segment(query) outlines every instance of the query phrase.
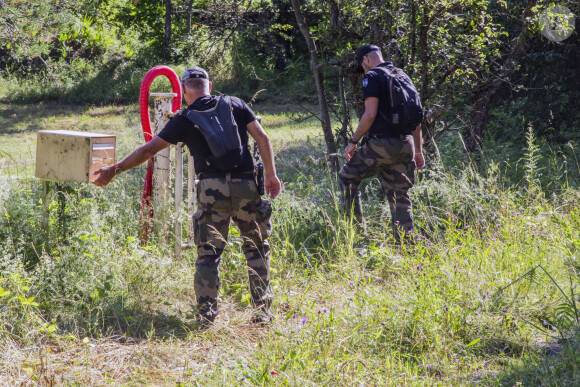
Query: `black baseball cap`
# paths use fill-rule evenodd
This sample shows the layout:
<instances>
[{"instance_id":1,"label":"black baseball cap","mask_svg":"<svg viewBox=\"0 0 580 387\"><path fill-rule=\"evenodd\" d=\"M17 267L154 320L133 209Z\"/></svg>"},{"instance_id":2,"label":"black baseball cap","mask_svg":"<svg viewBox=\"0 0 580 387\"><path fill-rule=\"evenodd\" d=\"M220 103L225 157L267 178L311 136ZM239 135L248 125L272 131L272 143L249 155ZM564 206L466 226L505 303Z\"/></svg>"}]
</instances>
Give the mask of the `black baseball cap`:
<instances>
[{"instance_id":1,"label":"black baseball cap","mask_svg":"<svg viewBox=\"0 0 580 387\"><path fill-rule=\"evenodd\" d=\"M187 79L208 79L209 81L209 76L207 72L203 69L201 67L193 66L184 71L183 76L182 74L181 81L183 82Z\"/></svg>"},{"instance_id":2,"label":"black baseball cap","mask_svg":"<svg viewBox=\"0 0 580 387\"><path fill-rule=\"evenodd\" d=\"M358 49L355 55L356 60L358 65L357 70L359 72L363 72L363 69L361 65L364 56L368 55L370 52L375 51L380 51L380 49L377 45L368 44L363 46Z\"/></svg>"}]
</instances>

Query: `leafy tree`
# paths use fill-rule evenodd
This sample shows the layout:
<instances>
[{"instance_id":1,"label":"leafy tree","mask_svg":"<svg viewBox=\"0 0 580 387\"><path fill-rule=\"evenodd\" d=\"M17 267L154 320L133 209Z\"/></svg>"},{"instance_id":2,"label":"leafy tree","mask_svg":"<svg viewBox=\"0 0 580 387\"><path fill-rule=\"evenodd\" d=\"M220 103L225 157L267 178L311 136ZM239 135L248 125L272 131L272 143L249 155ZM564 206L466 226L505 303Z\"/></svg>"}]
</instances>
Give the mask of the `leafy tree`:
<instances>
[{"instance_id":1,"label":"leafy tree","mask_svg":"<svg viewBox=\"0 0 580 387\"><path fill-rule=\"evenodd\" d=\"M471 110L468 119L468 126L465 132L467 151L479 153L483 142L489 111L493 101L504 87L517 93L524 87L514 82L522 76L518 74L521 65L525 63L529 46L546 39L540 36L538 19L542 11L551 4L547 1L530 0L523 2L511 2L508 7L507 2L498 2L492 10L491 14L497 24L504 31L504 39L502 39L500 48L487 58L487 66L477 76L470 93ZM530 115L539 114L545 117L551 114L547 107L551 105L550 92L564 89L569 82L557 82L553 86L548 88L542 99L544 103ZM567 61L563 60L557 64L553 63L552 69L559 68L567 75L571 75L570 80L574 85L578 68L571 63L566 67ZM528 78L533 73L543 72L545 63L540 61L532 68L527 68L530 74L523 75ZM567 111L573 110L569 102L560 100L556 105L558 110L562 108ZM544 45L546 58L553 57L549 53L561 44ZM569 54L578 53L577 44L575 48L570 47L566 50ZM569 2L571 6L576 12L580 11L580 7ZM536 75L532 78L538 78L547 79ZM571 56L564 58L573 60ZM577 42L577 32L575 36ZM543 125L538 127L547 127Z\"/></svg>"},{"instance_id":2,"label":"leafy tree","mask_svg":"<svg viewBox=\"0 0 580 387\"><path fill-rule=\"evenodd\" d=\"M396 66L405 68L412 77L421 93L427 114L424 122L426 141L434 146L436 120L448 110L458 95L475 80L475 73L488 65L487 58L498 50L502 33L487 14L487 2L482 0L430 1L417 1L389 2L380 0L370 1L355 0L351 1L314 0L303 7L323 10L324 16L319 24L309 27L313 40L318 44L317 53L324 65L339 67L339 97L334 102L343 107L336 112L342 116L343 124L339 131L339 140L345 142L349 134L345 128L352 126L345 123L349 117L346 99L360 115L362 104L360 97L360 76L355 73L354 51L363 44L374 43L382 48L387 60L393 61Z\"/></svg>"},{"instance_id":3,"label":"leafy tree","mask_svg":"<svg viewBox=\"0 0 580 387\"><path fill-rule=\"evenodd\" d=\"M63 59L69 62L76 58L92 59L101 57L106 51L108 47L114 44L114 37L109 32L107 27L101 23L97 23L95 18L79 3L50 0L41 2L16 0L7 0L0 2L1 15L0 20L0 50L1 55L0 68L10 72L27 73L42 71L50 71L50 62Z\"/></svg>"},{"instance_id":4,"label":"leafy tree","mask_svg":"<svg viewBox=\"0 0 580 387\"><path fill-rule=\"evenodd\" d=\"M345 143L353 127L350 121L350 105L360 116L363 105L360 95L360 75L355 73L354 52L362 44L373 43L381 47L386 59L403 68L411 75L420 92L426 113L423 125L427 149L436 152L436 139L447 130L462 130L465 137L466 151L479 153L484 134L490 105L495 96L517 71L531 40L538 37L535 23L540 12L548 3L540 0L516 1L453 0L419 1L353 0L304 0L300 6L305 15L304 20L309 29L304 36L315 44L317 63L311 67L316 79L318 71L323 79L318 93L327 93L331 111L340 118L342 125L336 131L337 141ZM335 67L339 71L321 70L322 67ZM318 12L322 17L312 18ZM323 129L326 139L328 129Z\"/></svg>"}]
</instances>

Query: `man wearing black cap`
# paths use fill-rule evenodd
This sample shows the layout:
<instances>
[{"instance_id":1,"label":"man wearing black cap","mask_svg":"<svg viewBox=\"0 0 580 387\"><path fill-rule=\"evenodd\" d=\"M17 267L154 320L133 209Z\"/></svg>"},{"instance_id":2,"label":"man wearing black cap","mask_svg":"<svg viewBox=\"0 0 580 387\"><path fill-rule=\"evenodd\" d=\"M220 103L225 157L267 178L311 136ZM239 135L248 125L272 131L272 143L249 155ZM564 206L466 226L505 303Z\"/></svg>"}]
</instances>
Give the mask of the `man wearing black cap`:
<instances>
[{"instance_id":1,"label":"man wearing black cap","mask_svg":"<svg viewBox=\"0 0 580 387\"><path fill-rule=\"evenodd\" d=\"M387 118L391 106L387 89L387 74L378 67L394 69L392 62L384 62L379 47L369 44L363 46L357 51L355 56L359 66L358 70L365 73L362 84L365 109L357 128L344 152L346 162L339 173L340 185L345 197L348 209L353 212L359 224L364 228L366 227L358 187L363 179L376 175L378 176L390 207L394 236L398 240L401 232L407 237L413 230L412 207L408 191L414 184L415 167L424 168L424 160L422 152L422 137L420 124L410 135L401 135ZM366 140L362 146L357 149L357 144L366 134Z\"/></svg>"},{"instance_id":2,"label":"man wearing black cap","mask_svg":"<svg viewBox=\"0 0 580 387\"><path fill-rule=\"evenodd\" d=\"M182 74L183 96L190 110L199 112L212 111L218 108L218 104L228 104L236 124L241 145L240 160L226 171L214 163L215 159L201 129L188 118L184 111L172 118L161 132L149 142L138 148L113 167L106 167L94 173L100 175L94 183L99 186L108 184L116 174L141 164L169 145L182 142L187 145L193 158L199 181L197 198L199 210L194 214L195 233L194 237L198 254L194 279L198 308L195 320L203 326L213 322L218 313L217 301L219 288L219 264L226 242L231 219L236 223L244 240L242 249L246 257L253 305L257 308L252 323L265 323L271 320L270 306L273 298L269 272L269 246L267 240L271 233L270 217L272 210L270 203L259 195L254 177L254 166L248 143L248 133L257 143L264 166L264 191L273 199L279 194L281 186L276 173L273 152L269 138L247 104L237 97L211 95L211 84L207 72L199 67L191 67Z\"/></svg>"}]
</instances>

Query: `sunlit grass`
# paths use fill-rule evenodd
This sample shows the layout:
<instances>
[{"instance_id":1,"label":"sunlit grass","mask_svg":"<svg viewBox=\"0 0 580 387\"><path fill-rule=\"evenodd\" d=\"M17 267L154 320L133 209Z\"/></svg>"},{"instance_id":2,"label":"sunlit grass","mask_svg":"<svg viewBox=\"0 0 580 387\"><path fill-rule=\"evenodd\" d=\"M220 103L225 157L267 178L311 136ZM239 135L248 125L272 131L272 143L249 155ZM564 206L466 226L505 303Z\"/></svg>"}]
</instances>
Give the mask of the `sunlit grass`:
<instances>
[{"instance_id":1,"label":"sunlit grass","mask_svg":"<svg viewBox=\"0 0 580 387\"><path fill-rule=\"evenodd\" d=\"M325 164L318 120L303 113L281 113L255 106L275 146L277 166L286 188L274 203L272 246L272 281L275 292L274 323L266 328L251 327L246 268L239 235L233 226L221 267L220 317L209 331L195 331L191 321L195 251L187 251L182 260L173 259L173 246L162 242L142 247L138 241L138 212L143 176L142 168L122 175L106 188L78 185L66 194L66 211L60 215L57 195L45 197L39 183L19 183L0 173L0 281L0 286L12 294L0 297L0 372L7 384L38 380L75 384L102 384L269 385L415 385L522 384L575 385L578 381L578 349L574 324L561 291L577 299L580 238L579 191L560 185L557 196L545 197L527 186L519 187L501 170L491 168L485 177L467 164L460 168L425 172L412 193L418 236L413 244L396 244L390 233L377 179L370 179L362 186L369 230L364 234L345 217L336 185ZM120 112L107 107L76 114L63 112L60 123L100 124L91 117L102 114L100 130L118 134L120 158L143 141L134 107ZM30 133L17 131L8 150L17 157L28 157L16 139L25 140ZM539 264L553 277L537 272L510 286L511 282ZM456 153L444 153L443 165L455 165ZM37 261L34 270L23 270L22 261ZM48 233L41 225L48 216Z\"/></svg>"}]
</instances>

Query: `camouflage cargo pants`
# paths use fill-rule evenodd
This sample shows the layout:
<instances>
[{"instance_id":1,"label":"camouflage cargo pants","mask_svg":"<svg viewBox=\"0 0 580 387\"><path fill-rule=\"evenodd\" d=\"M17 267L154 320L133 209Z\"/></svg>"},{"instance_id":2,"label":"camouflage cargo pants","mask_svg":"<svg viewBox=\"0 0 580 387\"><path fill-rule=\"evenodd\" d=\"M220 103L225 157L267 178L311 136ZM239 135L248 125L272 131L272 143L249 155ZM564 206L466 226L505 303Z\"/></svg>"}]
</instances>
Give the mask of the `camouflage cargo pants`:
<instances>
[{"instance_id":1,"label":"camouflage cargo pants","mask_svg":"<svg viewBox=\"0 0 580 387\"><path fill-rule=\"evenodd\" d=\"M405 235L413 231L413 223L412 206L408 191L414 184L415 163L414 158L414 139L411 135L393 138L371 138L355 152L350 161L345 164L339 173L340 185L349 209L353 211L359 222L364 222L358 187L363 179L377 175L381 183L385 195L389 204L394 237L398 239L401 230Z\"/></svg>"},{"instance_id":2,"label":"camouflage cargo pants","mask_svg":"<svg viewBox=\"0 0 580 387\"><path fill-rule=\"evenodd\" d=\"M222 253L225 247L231 220L235 222L239 229L243 238L242 249L246 257L252 300L255 307L269 309L273 296L269 281L269 245L266 239L271 235L271 225L270 220L272 208L269 202L259 196L255 180L232 178L229 174L225 177L203 179L198 182L198 210L194 215L194 237L198 255L194 280L194 287L196 292L198 307L208 318L213 319L218 313L217 301L219 286L219 265Z\"/></svg>"}]
</instances>

